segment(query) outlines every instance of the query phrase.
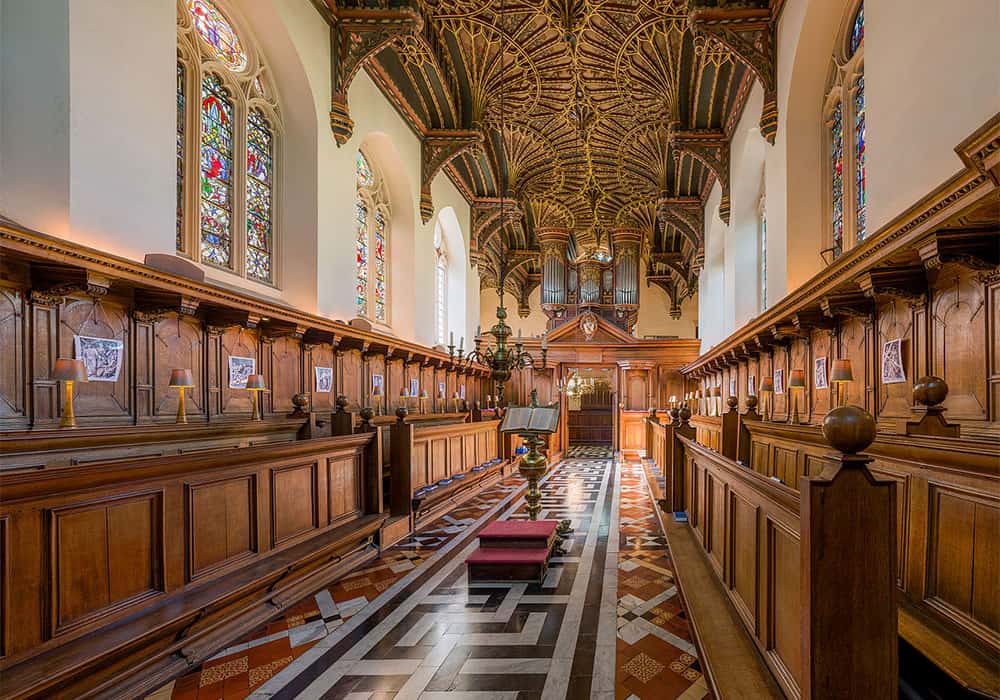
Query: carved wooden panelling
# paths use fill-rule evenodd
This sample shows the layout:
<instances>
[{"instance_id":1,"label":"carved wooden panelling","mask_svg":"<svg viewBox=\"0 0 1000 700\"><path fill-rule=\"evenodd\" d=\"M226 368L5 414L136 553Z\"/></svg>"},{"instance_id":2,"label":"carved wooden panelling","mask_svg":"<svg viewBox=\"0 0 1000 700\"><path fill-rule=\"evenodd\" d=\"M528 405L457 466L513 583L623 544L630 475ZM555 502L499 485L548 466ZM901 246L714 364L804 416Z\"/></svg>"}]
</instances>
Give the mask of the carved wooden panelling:
<instances>
[{"instance_id":1,"label":"carved wooden panelling","mask_svg":"<svg viewBox=\"0 0 1000 700\"><path fill-rule=\"evenodd\" d=\"M80 416L107 417L128 417L131 411L129 384L129 369L131 358L129 336L130 320L124 309L115 302L71 299L61 308L59 319L59 340L58 345L60 357L76 357L74 346L74 336L79 335L120 340L124 345L121 368L116 381L90 381L77 384L74 389L75 409Z\"/></svg>"},{"instance_id":2,"label":"carved wooden panelling","mask_svg":"<svg viewBox=\"0 0 1000 700\"><path fill-rule=\"evenodd\" d=\"M327 460L328 520L328 524L341 524L353 519L361 514L363 506L361 499L362 495L362 461L360 455L353 455L346 457Z\"/></svg>"},{"instance_id":3,"label":"carved wooden panelling","mask_svg":"<svg viewBox=\"0 0 1000 700\"><path fill-rule=\"evenodd\" d=\"M23 296L17 291L0 290L0 347L5 348L0 354L0 427L14 427L25 415L24 388L23 300Z\"/></svg>"},{"instance_id":4,"label":"carved wooden panelling","mask_svg":"<svg viewBox=\"0 0 1000 700\"><path fill-rule=\"evenodd\" d=\"M8 517L0 517L0 658L7 655L7 623L10 618L10 611L8 597L9 583L8 578L9 574L8 563Z\"/></svg>"},{"instance_id":5,"label":"carved wooden panelling","mask_svg":"<svg viewBox=\"0 0 1000 700\"><path fill-rule=\"evenodd\" d=\"M362 360L360 350L350 350L339 355L339 363L341 378L339 391L348 397L349 407L356 408L368 405L370 390L370 379L365 376L362 370Z\"/></svg>"},{"instance_id":6,"label":"carved wooden panelling","mask_svg":"<svg viewBox=\"0 0 1000 700\"><path fill-rule=\"evenodd\" d=\"M299 341L290 337L281 337L264 344L264 349L269 355L270 374L268 387L272 390L264 396L271 412L282 413L291 412L294 407L291 401L292 396L302 391L302 355ZM313 389L311 381L309 391Z\"/></svg>"},{"instance_id":7,"label":"carved wooden panelling","mask_svg":"<svg viewBox=\"0 0 1000 700\"><path fill-rule=\"evenodd\" d=\"M866 383L863 378L870 375L869 324L864 320L857 318L848 318L842 323L840 335L840 357L850 361L856 381L845 384L844 402L849 405L856 405L864 407L868 410L873 410L870 396L866 390Z\"/></svg>"},{"instance_id":8,"label":"carved wooden panelling","mask_svg":"<svg viewBox=\"0 0 1000 700\"><path fill-rule=\"evenodd\" d=\"M897 561L897 582L901 587L905 578L906 555L909 545L909 530L908 505L910 497L910 477L904 473L900 473L883 469L876 460L869 468L873 475L882 480L893 480L896 484L896 529L897 543L896 547ZM807 454L807 465L809 457Z\"/></svg>"},{"instance_id":9,"label":"carved wooden panelling","mask_svg":"<svg viewBox=\"0 0 1000 700\"><path fill-rule=\"evenodd\" d=\"M256 331L240 328L228 328L221 335L219 344L220 352L219 372L220 392L220 412L225 415L236 414L248 414L252 411L251 394L244 389L238 389L230 388L229 361L229 356L256 358L257 373L262 373L261 361L257 351L258 347Z\"/></svg>"},{"instance_id":10,"label":"carved wooden panelling","mask_svg":"<svg viewBox=\"0 0 1000 700\"><path fill-rule=\"evenodd\" d=\"M1000 596L995 595L1000 572L1000 500L944 487L932 486L930 494L929 543L931 565L928 569L927 598L966 619L974 634L997 646L997 630L1000 626Z\"/></svg>"},{"instance_id":11,"label":"carved wooden panelling","mask_svg":"<svg viewBox=\"0 0 1000 700\"><path fill-rule=\"evenodd\" d=\"M799 583L800 549L798 536L790 532L773 521L767 520L765 524L767 535L767 568L768 622L767 647L773 661L791 675L796 685L801 684L801 672L800 587Z\"/></svg>"},{"instance_id":12,"label":"carved wooden panelling","mask_svg":"<svg viewBox=\"0 0 1000 700\"><path fill-rule=\"evenodd\" d=\"M155 322L153 341L150 353L153 370L153 416L171 420L176 414L178 402L178 390L168 387L172 369L191 369L197 384L204 375L204 335L200 322L188 316L172 315ZM204 412L204 386L196 386L186 392L186 411L191 418Z\"/></svg>"},{"instance_id":13,"label":"carved wooden panelling","mask_svg":"<svg viewBox=\"0 0 1000 700\"><path fill-rule=\"evenodd\" d=\"M386 388L387 394L390 400L390 411L395 409L399 404L399 395L400 389L409 389L405 382L404 373L405 368L403 360L399 359L394 359L388 363L387 378L388 383Z\"/></svg>"},{"instance_id":14,"label":"carved wooden panelling","mask_svg":"<svg viewBox=\"0 0 1000 700\"><path fill-rule=\"evenodd\" d=\"M336 397L343 392L341 388L334 353L329 343L310 346L304 354L304 375L305 391L311 394L311 402L312 410L322 412L334 410ZM333 384L329 391L316 391L315 367L333 368Z\"/></svg>"},{"instance_id":15,"label":"carved wooden panelling","mask_svg":"<svg viewBox=\"0 0 1000 700\"><path fill-rule=\"evenodd\" d=\"M799 479L797 463L798 455L798 451L781 447L775 446L773 452L772 460L773 460L771 475L776 477L787 485L797 488Z\"/></svg>"},{"instance_id":16,"label":"carved wooden panelling","mask_svg":"<svg viewBox=\"0 0 1000 700\"><path fill-rule=\"evenodd\" d=\"M411 460L411 477L413 488L418 488L431 482L433 478L432 458L430 452L431 447L430 442L425 440L417 442L414 445Z\"/></svg>"},{"instance_id":17,"label":"carved wooden panelling","mask_svg":"<svg viewBox=\"0 0 1000 700\"><path fill-rule=\"evenodd\" d=\"M58 634L96 618L122 610L163 590L162 498L160 491L87 502L54 508L49 511L51 545L49 566L51 599L51 634Z\"/></svg>"},{"instance_id":18,"label":"carved wooden panelling","mask_svg":"<svg viewBox=\"0 0 1000 700\"><path fill-rule=\"evenodd\" d=\"M30 375L35 422L42 424L53 421L61 410L62 393L55 380L51 379L50 372L58 356L57 337L58 307L39 300L33 300L30 306L31 312L30 326L33 342L29 349Z\"/></svg>"},{"instance_id":19,"label":"carved wooden panelling","mask_svg":"<svg viewBox=\"0 0 1000 700\"><path fill-rule=\"evenodd\" d=\"M956 267L941 275L933 301L934 356L933 360L934 374L945 379L950 389L945 404L949 419L987 420L987 388L982 379L983 354L987 339L985 299L983 285L977 281L971 271Z\"/></svg>"},{"instance_id":20,"label":"carved wooden panelling","mask_svg":"<svg viewBox=\"0 0 1000 700\"><path fill-rule=\"evenodd\" d=\"M759 508L738 494L730 492L728 554L729 586L734 595L738 610L751 629L756 629L758 597L758 574L757 570L758 542L758 514Z\"/></svg>"},{"instance_id":21,"label":"carved wooden panelling","mask_svg":"<svg viewBox=\"0 0 1000 700\"><path fill-rule=\"evenodd\" d=\"M754 469L764 474L773 475L773 467L770 462L770 447L768 443L755 440L751 440L751 464Z\"/></svg>"},{"instance_id":22,"label":"carved wooden panelling","mask_svg":"<svg viewBox=\"0 0 1000 700\"><path fill-rule=\"evenodd\" d=\"M300 535L318 527L317 470L317 463L292 465L271 469L272 535L272 546L278 546Z\"/></svg>"},{"instance_id":23,"label":"carved wooden panelling","mask_svg":"<svg viewBox=\"0 0 1000 700\"><path fill-rule=\"evenodd\" d=\"M706 485L707 497L705 527L705 547L711 562L721 576L725 559L726 498L726 483L714 477L706 471Z\"/></svg>"},{"instance_id":24,"label":"carved wooden panelling","mask_svg":"<svg viewBox=\"0 0 1000 700\"><path fill-rule=\"evenodd\" d=\"M476 460L476 440L475 435L468 434L462 436L463 460L459 466L453 468L453 472L459 470L464 471L478 464Z\"/></svg>"},{"instance_id":25,"label":"carved wooden panelling","mask_svg":"<svg viewBox=\"0 0 1000 700\"><path fill-rule=\"evenodd\" d=\"M879 397L879 414L888 417L908 417L910 412L913 376L912 354L913 334L913 316L911 307L901 300L892 300L879 305L878 314L878 340L879 362L874 376L878 377ZM881 383L881 354L885 343L896 339L902 339L901 345L906 382L886 384Z\"/></svg>"},{"instance_id":26,"label":"carved wooden panelling","mask_svg":"<svg viewBox=\"0 0 1000 700\"><path fill-rule=\"evenodd\" d=\"M240 561L257 553L257 493L256 476L252 474L210 482L194 483L188 486L189 579L194 579L216 570Z\"/></svg>"},{"instance_id":27,"label":"carved wooden panelling","mask_svg":"<svg viewBox=\"0 0 1000 700\"><path fill-rule=\"evenodd\" d=\"M627 374L627 402L626 409L633 411L645 411L648 407L648 380L647 373L642 371L629 371Z\"/></svg>"},{"instance_id":28,"label":"carved wooden panelling","mask_svg":"<svg viewBox=\"0 0 1000 700\"><path fill-rule=\"evenodd\" d=\"M448 442L447 438L434 439L430 441L430 463L432 467L429 474L429 482L436 482L449 476L452 471L458 471L460 467L449 468L448 452L447 447Z\"/></svg>"},{"instance_id":29,"label":"carved wooden panelling","mask_svg":"<svg viewBox=\"0 0 1000 700\"><path fill-rule=\"evenodd\" d=\"M990 343L987 349L988 357L988 382L990 389L990 397L991 415L995 421L1000 410L1000 282L995 282L988 287L988 295L990 310L989 317L990 333Z\"/></svg>"}]
</instances>

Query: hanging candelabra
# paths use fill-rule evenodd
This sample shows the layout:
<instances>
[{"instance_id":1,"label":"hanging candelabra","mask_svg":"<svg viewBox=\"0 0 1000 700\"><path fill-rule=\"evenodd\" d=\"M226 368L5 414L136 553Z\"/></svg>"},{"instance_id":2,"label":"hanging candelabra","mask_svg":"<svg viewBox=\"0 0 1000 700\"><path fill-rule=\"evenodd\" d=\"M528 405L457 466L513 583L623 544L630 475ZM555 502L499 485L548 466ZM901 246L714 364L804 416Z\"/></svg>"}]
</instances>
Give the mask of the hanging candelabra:
<instances>
[{"instance_id":1,"label":"hanging candelabra","mask_svg":"<svg viewBox=\"0 0 1000 700\"><path fill-rule=\"evenodd\" d=\"M541 346L541 361L539 365L529 352L524 350L520 332L512 348L508 342L513 330L506 322L507 312L503 304L503 294L500 295L500 305L497 309L497 323L484 334L478 328L474 340L474 349L465 354L462 341L456 350L452 340L448 347L451 363L455 366L465 368L477 363L487 366L495 386L494 403L498 408L503 407L504 385L510 378L513 371L528 367L541 370L547 368L547 338L543 336ZM484 344L484 336L491 336L490 340Z\"/></svg>"}]
</instances>

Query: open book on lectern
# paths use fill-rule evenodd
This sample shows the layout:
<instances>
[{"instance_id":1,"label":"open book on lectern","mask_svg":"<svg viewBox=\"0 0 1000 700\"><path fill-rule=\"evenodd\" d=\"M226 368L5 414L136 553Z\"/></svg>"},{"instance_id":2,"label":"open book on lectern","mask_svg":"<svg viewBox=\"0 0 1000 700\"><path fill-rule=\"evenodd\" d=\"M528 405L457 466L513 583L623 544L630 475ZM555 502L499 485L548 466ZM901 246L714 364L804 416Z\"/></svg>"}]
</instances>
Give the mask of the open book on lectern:
<instances>
[{"instance_id":1,"label":"open book on lectern","mask_svg":"<svg viewBox=\"0 0 1000 700\"><path fill-rule=\"evenodd\" d=\"M557 405L542 407L509 407L500 428L501 432L522 433L553 433L557 431L559 420L559 409Z\"/></svg>"}]
</instances>

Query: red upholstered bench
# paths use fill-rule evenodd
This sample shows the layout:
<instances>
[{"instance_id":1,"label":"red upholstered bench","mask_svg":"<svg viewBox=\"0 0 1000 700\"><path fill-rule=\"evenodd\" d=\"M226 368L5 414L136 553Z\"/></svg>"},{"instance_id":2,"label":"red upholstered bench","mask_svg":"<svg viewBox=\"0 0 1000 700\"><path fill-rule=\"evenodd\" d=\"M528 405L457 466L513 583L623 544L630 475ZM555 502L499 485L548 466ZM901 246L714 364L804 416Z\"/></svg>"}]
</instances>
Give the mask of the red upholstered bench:
<instances>
[{"instance_id":1,"label":"red upholstered bench","mask_svg":"<svg viewBox=\"0 0 1000 700\"><path fill-rule=\"evenodd\" d=\"M546 577L549 548L488 548L480 547L467 558L469 580L473 582L523 581L540 582Z\"/></svg>"},{"instance_id":2,"label":"red upholstered bench","mask_svg":"<svg viewBox=\"0 0 1000 700\"><path fill-rule=\"evenodd\" d=\"M554 520L529 521L523 520L507 520L505 521L495 521L486 526L479 534L479 539L481 548L538 549L550 550L555 539L558 522Z\"/></svg>"}]
</instances>

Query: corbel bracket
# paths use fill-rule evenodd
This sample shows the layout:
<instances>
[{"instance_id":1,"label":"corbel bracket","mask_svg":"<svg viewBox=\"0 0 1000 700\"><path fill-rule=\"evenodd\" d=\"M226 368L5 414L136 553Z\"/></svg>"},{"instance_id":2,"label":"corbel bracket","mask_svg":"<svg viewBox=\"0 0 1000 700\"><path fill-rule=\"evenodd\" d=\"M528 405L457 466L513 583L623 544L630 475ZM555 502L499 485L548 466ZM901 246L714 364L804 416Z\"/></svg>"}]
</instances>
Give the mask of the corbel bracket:
<instances>
[{"instance_id":1,"label":"corbel bracket","mask_svg":"<svg viewBox=\"0 0 1000 700\"><path fill-rule=\"evenodd\" d=\"M761 84L764 94L764 101L759 125L762 136L773 146L778 126L778 117L776 79L776 45L770 3L764 0L735 3L739 7L717 7L715 2L710 4L704 0L693 0L689 23L697 46L706 47L711 44L727 52L736 60L744 64Z\"/></svg>"},{"instance_id":2,"label":"corbel bracket","mask_svg":"<svg viewBox=\"0 0 1000 700\"><path fill-rule=\"evenodd\" d=\"M331 13L328 17L330 24L332 87L330 121L334 137L339 145L346 143L353 133L354 123L350 116L347 95L351 82L364 62L398 38L422 30L423 18L416 2L380 3L373 7L363 0L350 0L337 2L327 0Z\"/></svg>"},{"instance_id":3,"label":"corbel bracket","mask_svg":"<svg viewBox=\"0 0 1000 700\"><path fill-rule=\"evenodd\" d=\"M477 130L434 130L427 133L421 141L421 178L420 211L423 223L429 223L434 213L431 189L431 184L435 176L452 160L462 154L473 151L481 146L484 140L482 133Z\"/></svg>"},{"instance_id":4,"label":"corbel bracket","mask_svg":"<svg viewBox=\"0 0 1000 700\"><path fill-rule=\"evenodd\" d=\"M671 132L670 141L676 161L685 153L699 161L713 173L719 182L722 189L719 211L720 218L728 225L730 221L730 142L721 130L679 130Z\"/></svg>"}]
</instances>

